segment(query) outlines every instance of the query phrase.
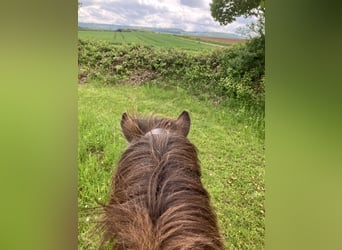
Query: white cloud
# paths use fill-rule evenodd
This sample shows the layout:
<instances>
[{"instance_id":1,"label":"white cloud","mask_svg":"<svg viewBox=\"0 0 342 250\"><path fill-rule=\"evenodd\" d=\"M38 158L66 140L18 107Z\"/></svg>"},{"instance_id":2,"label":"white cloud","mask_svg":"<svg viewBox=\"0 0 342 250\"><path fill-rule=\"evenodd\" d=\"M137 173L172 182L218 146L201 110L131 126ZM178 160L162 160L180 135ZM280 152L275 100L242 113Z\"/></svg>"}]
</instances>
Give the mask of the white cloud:
<instances>
[{"instance_id":1,"label":"white cloud","mask_svg":"<svg viewBox=\"0 0 342 250\"><path fill-rule=\"evenodd\" d=\"M237 33L240 27L244 27L249 22L254 19L239 18L234 22L226 26L220 26L219 23L214 21L210 13L210 0L129 0L81 0L82 5L78 13L78 18L79 22L101 23L110 24L140 26L171 28L179 28L188 31L211 31Z\"/></svg>"}]
</instances>

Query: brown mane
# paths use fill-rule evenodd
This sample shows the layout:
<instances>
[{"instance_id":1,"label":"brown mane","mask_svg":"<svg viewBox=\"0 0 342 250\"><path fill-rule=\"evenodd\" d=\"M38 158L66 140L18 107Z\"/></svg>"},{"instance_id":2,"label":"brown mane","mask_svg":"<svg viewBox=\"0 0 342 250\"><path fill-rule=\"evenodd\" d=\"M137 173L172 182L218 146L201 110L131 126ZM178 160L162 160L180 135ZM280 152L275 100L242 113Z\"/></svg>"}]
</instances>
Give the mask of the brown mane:
<instances>
[{"instance_id":1,"label":"brown mane","mask_svg":"<svg viewBox=\"0 0 342 250\"><path fill-rule=\"evenodd\" d=\"M176 249L223 249L222 241L218 228L215 214L210 205L209 195L202 185L200 167L196 148L186 137L190 128L190 116L185 110L177 119L152 117L148 119L143 119L123 114L121 124L123 132L130 144L120 159L112 180L112 190L109 202L103 206L104 212L104 218L100 225L104 232L102 245L109 241L113 245L113 249L156 250L163 249L167 250Z\"/></svg>"}]
</instances>

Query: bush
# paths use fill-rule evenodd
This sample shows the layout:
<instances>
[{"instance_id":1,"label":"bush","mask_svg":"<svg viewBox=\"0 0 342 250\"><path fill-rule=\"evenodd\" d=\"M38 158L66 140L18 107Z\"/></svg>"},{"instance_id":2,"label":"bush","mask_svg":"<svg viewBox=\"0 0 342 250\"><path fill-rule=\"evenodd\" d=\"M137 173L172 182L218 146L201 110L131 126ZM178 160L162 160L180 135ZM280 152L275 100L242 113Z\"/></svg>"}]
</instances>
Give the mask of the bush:
<instances>
[{"instance_id":1,"label":"bush","mask_svg":"<svg viewBox=\"0 0 342 250\"><path fill-rule=\"evenodd\" d=\"M264 57L265 49L265 41L264 36L252 39L245 44L241 45L235 45L228 49L220 49L209 52L208 51L194 52L186 51L175 49L162 49L150 46L136 45L115 45L108 42L98 41L89 41L79 40L79 78L98 79L104 84L134 83L132 84L142 83L156 79L170 84L175 85L187 90L193 94L199 96L204 95L213 100L230 101L234 100L248 106L257 108L257 110L263 110L264 104L264 75L265 61Z\"/></svg>"}]
</instances>

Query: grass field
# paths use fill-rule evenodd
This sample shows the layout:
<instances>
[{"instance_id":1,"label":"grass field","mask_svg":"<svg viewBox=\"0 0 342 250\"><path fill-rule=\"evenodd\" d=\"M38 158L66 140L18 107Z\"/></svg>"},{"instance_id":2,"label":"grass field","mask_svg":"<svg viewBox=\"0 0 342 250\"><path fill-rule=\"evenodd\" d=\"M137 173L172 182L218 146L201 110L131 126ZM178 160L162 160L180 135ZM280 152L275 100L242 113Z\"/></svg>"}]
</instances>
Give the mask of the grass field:
<instances>
[{"instance_id":1,"label":"grass field","mask_svg":"<svg viewBox=\"0 0 342 250\"><path fill-rule=\"evenodd\" d=\"M205 44L201 43L198 39L191 39L181 36L151 32L147 31L124 31L120 32L114 31L87 31L81 30L77 32L80 39L101 40L107 41L111 42L115 44L141 44L169 48L179 48L189 50L209 50L213 49L217 46L217 42L211 42L207 39Z\"/></svg>"},{"instance_id":2,"label":"grass field","mask_svg":"<svg viewBox=\"0 0 342 250\"><path fill-rule=\"evenodd\" d=\"M187 38L194 39L200 41L208 42L221 45L234 44L241 43L245 43L246 41L246 39L228 38L217 37L199 36L192 36Z\"/></svg>"},{"instance_id":3,"label":"grass field","mask_svg":"<svg viewBox=\"0 0 342 250\"><path fill-rule=\"evenodd\" d=\"M192 123L189 138L198 148L202 169L202 181L210 194L212 202L218 216L220 228L225 238L227 249L264 249L264 236L265 232L264 223L265 214L264 207L264 177L265 173L264 142L255 132L242 121L237 121L233 112L223 106L215 106L199 100L189 95L181 89L167 89L148 84L143 86L121 85L110 87L102 87L94 83L78 86L79 94L78 104L79 114L79 135L78 156L79 166L78 173L79 239L79 249L96 249L98 243L95 236L91 234L94 225L93 218L89 209L97 205L96 200L105 201L109 191L110 179L119 158L126 146L126 141L121 133L120 120L122 113L126 111L147 114L160 114L176 118L185 108L190 112Z\"/></svg>"}]
</instances>

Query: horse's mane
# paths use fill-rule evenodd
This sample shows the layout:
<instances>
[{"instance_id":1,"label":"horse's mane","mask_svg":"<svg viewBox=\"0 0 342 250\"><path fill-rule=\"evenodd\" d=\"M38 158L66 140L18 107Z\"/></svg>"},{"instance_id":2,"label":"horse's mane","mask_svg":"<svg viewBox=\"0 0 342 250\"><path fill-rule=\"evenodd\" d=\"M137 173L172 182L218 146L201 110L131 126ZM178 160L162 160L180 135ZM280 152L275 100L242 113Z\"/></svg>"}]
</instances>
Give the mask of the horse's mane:
<instances>
[{"instance_id":1,"label":"horse's mane","mask_svg":"<svg viewBox=\"0 0 342 250\"><path fill-rule=\"evenodd\" d=\"M112 192L108 204L104 205L104 218L101 224L104 233L103 242L110 241L115 241L114 249L137 249L146 250L169 249L224 249L218 229L216 217L210 205L209 197L200 180L200 167L196 148L184 135L189 131L181 131L179 124L174 119L161 119L157 117L152 117L148 119L140 119L126 116L134 123L121 122L123 132L130 143L119 161L112 182ZM163 129L156 134L150 133L155 128Z\"/></svg>"}]
</instances>

